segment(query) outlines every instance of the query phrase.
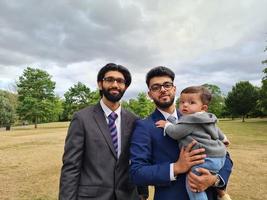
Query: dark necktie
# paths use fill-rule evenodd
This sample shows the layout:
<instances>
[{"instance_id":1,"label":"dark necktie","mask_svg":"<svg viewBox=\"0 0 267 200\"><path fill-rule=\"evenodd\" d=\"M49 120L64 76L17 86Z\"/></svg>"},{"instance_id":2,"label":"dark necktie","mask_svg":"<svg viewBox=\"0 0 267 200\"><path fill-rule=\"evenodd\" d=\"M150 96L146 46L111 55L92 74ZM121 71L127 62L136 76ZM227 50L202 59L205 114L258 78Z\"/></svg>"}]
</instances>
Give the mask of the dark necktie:
<instances>
[{"instance_id":1,"label":"dark necktie","mask_svg":"<svg viewBox=\"0 0 267 200\"><path fill-rule=\"evenodd\" d=\"M112 112L108 117L109 122L108 124L111 136L115 151L116 151L116 155L118 151L118 142L117 129L115 123L116 118L117 120L118 115L114 112Z\"/></svg>"},{"instance_id":2,"label":"dark necktie","mask_svg":"<svg viewBox=\"0 0 267 200\"><path fill-rule=\"evenodd\" d=\"M171 122L172 124L176 124L176 117L170 115L167 119L167 121Z\"/></svg>"}]
</instances>

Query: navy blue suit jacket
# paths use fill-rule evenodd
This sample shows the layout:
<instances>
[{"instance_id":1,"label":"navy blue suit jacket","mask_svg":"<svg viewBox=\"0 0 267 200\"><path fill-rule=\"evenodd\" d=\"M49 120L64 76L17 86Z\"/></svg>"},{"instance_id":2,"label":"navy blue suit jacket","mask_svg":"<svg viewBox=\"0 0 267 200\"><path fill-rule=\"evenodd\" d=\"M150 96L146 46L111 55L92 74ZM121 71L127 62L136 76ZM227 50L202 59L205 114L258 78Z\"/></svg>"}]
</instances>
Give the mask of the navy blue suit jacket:
<instances>
[{"instance_id":1,"label":"navy blue suit jacket","mask_svg":"<svg viewBox=\"0 0 267 200\"><path fill-rule=\"evenodd\" d=\"M155 122L159 120L165 120L163 115L156 109L147 119L137 121L132 137L130 150L131 158L130 174L133 182L138 185L155 185L155 191L154 200L161 200L165 199L170 200L175 200L179 199L184 200L189 200L185 185L185 180L186 174L178 175L176 181L170 181L170 163L176 162L179 157L180 150L177 141L167 136L163 136L163 129L155 127ZM219 173L227 184L232 168L232 162L228 155L224 166ZM216 194L214 188L207 189L209 200L216 200Z\"/></svg>"}]
</instances>

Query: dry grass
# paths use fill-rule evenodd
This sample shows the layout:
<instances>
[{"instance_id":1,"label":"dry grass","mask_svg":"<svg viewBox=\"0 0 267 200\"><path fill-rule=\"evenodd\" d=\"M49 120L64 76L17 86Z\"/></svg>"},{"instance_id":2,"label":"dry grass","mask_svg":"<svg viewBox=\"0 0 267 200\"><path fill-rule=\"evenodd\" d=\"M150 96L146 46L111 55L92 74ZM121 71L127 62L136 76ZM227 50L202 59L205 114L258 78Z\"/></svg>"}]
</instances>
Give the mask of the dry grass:
<instances>
[{"instance_id":1,"label":"dry grass","mask_svg":"<svg viewBox=\"0 0 267 200\"><path fill-rule=\"evenodd\" d=\"M229 185L228 190L234 200L263 200L267 199L267 132L267 119L253 119L251 120L247 120L247 122L243 123L238 120L236 121L224 121L220 122L220 126L222 129L228 136L232 143L230 150L231 155L234 162L234 166L233 173Z\"/></svg>"},{"instance_id":2,"label":"dry grass","mask_svg":"<svg viewBox=\"0 0 267 200\"><path fill-rule=\"evenodd\" d=\"M64 142L68 123L54 123L52 124L45 124L35 130L32 126L24 127L18 127L9 132L0 132L0 180L0 200L36 200L57 199L58 187L58 181Z\"/></svg>"},{"instance_id":3,"label":"dry grass","mask_svg":"<svg viewBox=\"0 0 267 200\"><path fill-rule=\"evenodd\" d=\"M39 125L37 131L31 126L17 127L8 132L0 130L0 200L48 200L57 199L58 191L58 185L63 149L68 123L52 123ZM267 194L266 190L267 186L267 120L260 120L249 120L243 124L241 121L221 121L219 125L228 136L232 143L229 150L234 161L234 169L229 184L228 191L234 200L263 200L267 199ZM151 200L153 195L153 187L150 191Z\"/></svg>"}]
</instances>

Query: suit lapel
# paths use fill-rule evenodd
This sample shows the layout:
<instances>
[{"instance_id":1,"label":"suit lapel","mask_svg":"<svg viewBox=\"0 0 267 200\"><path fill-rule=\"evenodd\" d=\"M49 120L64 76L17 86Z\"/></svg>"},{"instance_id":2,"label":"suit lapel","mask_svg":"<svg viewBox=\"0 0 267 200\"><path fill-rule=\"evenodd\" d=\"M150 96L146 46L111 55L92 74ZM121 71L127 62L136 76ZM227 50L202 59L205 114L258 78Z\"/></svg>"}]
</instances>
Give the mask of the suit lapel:
<instances>
[{"instance_id":1,"label":"suit lapel","mask_svg":"<svg viewBox=\"0 0 267 200\"><path fill-rule=\"evenodd\" d=\"M121 154L125 152L125 150L127 147L128 146L127 141L127 135L128 137L130 133L127 132L129 132L129 128L127 128L128 121L127 118L128 120L127 116L128 117L126 112L122 109L121 112Z\"/></svg>"},{"instance_id":2,"label":"suit lapel","mask_svg":"<svg viewBox=\"0 0 267 200\"><path fill-rule=\"evenodd\" d=\"M155 121L156 123L156 121L161 120L165 120L165 119L162 113L157 109L155 109L155 110L152 114L151 116L154 122ZM182 116L178 109L177 110L176 108L177 112L178 119Z\"/></svg>"},{"instance_id":3,"label":"suit lapel","mask_svg":"<svg viewBox=\"0 0 267 200\"><path fill-rule=\"evenodd\" d=\"M156 122L160 120L165 120L165 119L162 113L157 109L154 109L156 110L152 113L151 118L152 118L154 122Z\"/></svg>"},{"instance_id":4,"label":"suit lapel","mask_svg":"<svg viewBox=\"0 0 267 200\"><path fill-rule=\"evenodd\" d=\"M112 152L112 153L117 160L117 157L111 137L107 122L106 123L106 119L104 115L104 112L101 107L99 103L95 106L94 113L94 118L96 123L100 130L100 132L104 137L109 147Z\"/></svg>"}]
</instances>

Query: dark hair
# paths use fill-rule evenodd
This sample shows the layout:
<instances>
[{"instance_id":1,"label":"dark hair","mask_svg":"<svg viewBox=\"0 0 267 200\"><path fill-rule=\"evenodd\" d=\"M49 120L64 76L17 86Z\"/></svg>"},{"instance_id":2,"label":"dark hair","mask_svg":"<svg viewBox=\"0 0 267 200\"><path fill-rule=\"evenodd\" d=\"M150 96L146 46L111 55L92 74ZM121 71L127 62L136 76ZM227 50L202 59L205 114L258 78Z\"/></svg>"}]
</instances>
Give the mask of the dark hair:
<instances>
[{"instance_id":1,"label":"dark hair","mask_svg":"<svg viewBox=\"0 0 267 200\"><path fill-rule=\"evenodd\" d=\"M170 69L166 67L162 66L158 66L158 67L153 68L147 73L146 78L146 83L149 88L149 83L152 78L160 76L167 76L171 78L173 82L175 76L174 72Z\"/></svg>"},{"instance_id":2,"label":"dark hair","mask_svg":"<svg viewBox=\"0 0 267 200\"><path fill-rule=\"evenodd\" d=\"M103 67L102 67L98 73L97 78L97 82L99 82L103 81L103 79L106 73L110 71L117 71L123 74L124 77L126 82L125 83L126 86L128 87L131 83L131 75L128 69L121 65L118 65L113 63L109 63L107 64Z\"/></svg>"},{"instance_id":3,"label":"dark hair","mask_svg":"<svg viewBox=\"0 0 267 200\"><path fill-rule=\"evenodd\" d=\"M182 90L180 94L185 93L183 94L190 93L199 93L200 95L201 100L203 104L208 105L209 105L210 102L212 98L212 94L211 93L206 87L202 86L191 86L189 87L188 87Z\"/></svg>"}]
</instances>

